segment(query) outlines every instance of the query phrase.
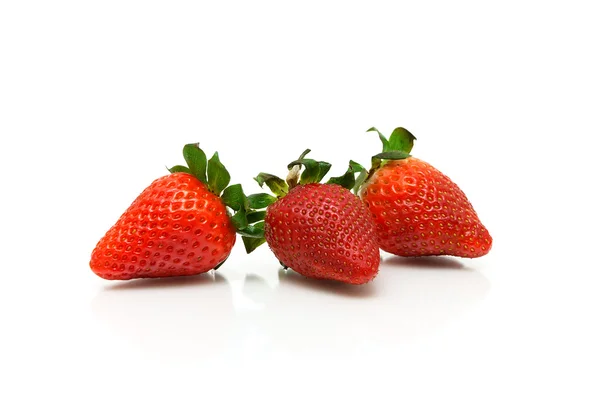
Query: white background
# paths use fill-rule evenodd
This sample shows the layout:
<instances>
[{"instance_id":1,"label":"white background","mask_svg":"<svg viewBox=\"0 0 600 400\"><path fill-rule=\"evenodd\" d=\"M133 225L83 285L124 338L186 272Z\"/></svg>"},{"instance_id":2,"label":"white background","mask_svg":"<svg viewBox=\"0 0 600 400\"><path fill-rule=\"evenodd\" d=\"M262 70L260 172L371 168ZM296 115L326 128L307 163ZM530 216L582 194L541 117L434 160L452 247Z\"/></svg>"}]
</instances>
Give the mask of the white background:
<instances>
[{"instance_id":1,"label":"white background","mask_svg":"<svg viewBox=\"0 0 600 400\"><path fill-rule=\"evenodd\" d=\"M50 1L6 1L0 2L1 267L0 398L219 398L232 395L278 399L367 396L371 398L597 398L600 353L598 319L600 266L596 255L599 236L597 139L600 132L599 24L593 1L316 2ZM308 146L313 157L333 162L332 174L342 174L350 158L365 164L381 149L376 135L364 131L374 125L386 133L402 125L418 137L412 154L431 163L460 184L494 238L493 250L482 259L403 259L385 254L378 278L363 288L311 281L292 273L283 273L266 246L247 257L239 240L229 261L217 272L195 278L119 283L100 280L88 268L89 257L94 245L147 184L166 173L165 166L182 163L181 149L185 143L199 142L208 154L218 150L235 183L241 181L247 193L260 190L251 178L262 171L285 175L285 165Z\"/></svg>"}]
</instances>

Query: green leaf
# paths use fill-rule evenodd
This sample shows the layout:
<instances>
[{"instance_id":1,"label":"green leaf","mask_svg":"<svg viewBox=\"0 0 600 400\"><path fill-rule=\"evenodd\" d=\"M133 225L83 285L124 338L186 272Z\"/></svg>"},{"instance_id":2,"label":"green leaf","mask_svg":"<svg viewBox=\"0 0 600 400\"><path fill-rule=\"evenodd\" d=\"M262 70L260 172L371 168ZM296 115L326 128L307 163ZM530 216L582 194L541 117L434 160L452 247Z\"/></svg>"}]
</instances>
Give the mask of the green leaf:
<instances>
[{"instance_id":1,"label":"green leaf","mask_svg":"<svg viewBox=\"0 0 600 400\"><path fill-rule=\"evenodd\" d=\"M249 225L244 228L239 230L238 232L241 236L245 237L260 238L264 238L264 222L259 222L253 225Z\"/></svg>"},{"instance_id":2,"label":"green leaf","mask_svg":"<svg viewBox=\"0 0 600 400\"><path fill-rule=\"evenodd\" d=\"M288 170L297 165L301 165L305 168L301 175L300 180L300 184L316 183L320 182L327 173L331 167L331 164L323 161L318 161L311 159L300 159L293 162L288 165Z\"/></svg>"},{"instance_id":3,"label":"green leaf","mask_svg":"<svg viewBox=\"0 0 600 400\"><path fill-rule=\"evenodd\" d=\"M266 211L251 211L246 214L247 220L249 224L255 223L261 221L263 221L266 215Z\"/></svg>"},{"instance_id":4,"label":"green leaf","mask_svg":"<svg viewBox=\"0 0 600 400\"><path fill-rule=\"evenodd\" d=\"M306 149L298 158L298 160L300 160L304 159L305 156L311 151L310 149Z\"/></svg>"},{"instance_id":5,"label":"green leaf","mask_svg":"<svg viewBox=\"0 0 600 400\"><path fill-rule=\"evenodd\" d=\"M327 173L331 167L331 164L323 161L317 161L313 159L305 159L304 157L312 150L306 149L300 156L298 159L292 162L287 166L290 171L294 166L304 166L304 170L301 175L300 180L300 184L316 183L320 182Z\"/></svg>"},{"instance_id":6,"label":"green leaf","mask_svg":"<svg viewBox=\"0 0 600 400\"><path fill-rule=\"evenodd\" d=\"M365 132L370 132L374 131L378 133L380 139L383 145L383 152L390 150L389 146L390 146L388 139L376 128L375 127L371 127Z\"/></svg>"},{"instance_id":7,"label":"green leaf","mask_svg":"<svg viewBox=\"0 0 600 400\"><path fill-rule=\"evenodd\" d=\"M298 165L302 165L306 168L302 173L300 179L300 183L303 184L318 182L318 177L320 173L320 167L319 163L315 160L311 159L305 159L298 161Z\"/></svg>"},{"instance_id":8,"label":"green leaf","mask_svg":"<svg viewBox=\"0 0 600 400\"><path fill-rule=\"evenodd\" d=\"M350 168L352 168L352 171L356 173L356 172L360 172L365 171L365 168L360 164L351 160L349 162Z\"/></svg>"},{"instance_id":9,"label":"green leaf","mask_svg":"<svg viewBox=\"0 0 600 400\"><path fill-rule=\"evenodd\" d=\"M398 160L405 159L410 157L412 156L408 153L403 151L391 151L387 152L383 152L378 154L372 157L381 160Z\"/></svg>"},{"instance_id":10,"label":"green leaf","mask_svg":"<svg viewBox=\"0 0 600 400\"><path fill-rule=\"evenodd\" d=\"M261 245L267 241L263 238L258 238L243 236L242 239L243 242L245 247L246 253L249 254L252 252Z\"/></svg>"},{"instance_id":11,"label":"green leaf","mask_svg":"<svg viewBox=\"0 0 600 400\"><path fill-rule=\"evenodd\" d=\"M320 168L319 164L316 160L310 159L301 159L294 161L287 166L290 171L295 165L304 166L304 169L301 176L300 183L302 184L315 182L319 174Z\"/></svg>"},{"instance_id":12,"label":"green leaf","mask_svg":"<svg viewBox=\"0 0 600 400\"><path fill-rule=\"evenodd\" d=\"M227 261L228 257L212 269L216 271L217 270Z\"/></svg>"},{"instance_id":13,"label":"green leaf","mask_svg":"<svg viewBox=\"0 0 600 400\"><path fill-rule=\"evenodd\" d=\"M416 139L414 135L404 128L398 126L392 133L389 139L389 147L386 151L402 151L408 153L412 150L414 141Z\"/></svg>"},{"instance_id":14,"label":"green leaf","mask_svg":"<svg viewBox=\"0 0 600 400\"><path fill-rule=\"evenodd\" d=\"M266 173L260 173L257 177L253 178L257 181L261 188L263 187L263 184L266 184L269 188L276 196L280 197L284 196L289 192L289 188L286 182L282 179L274 175Z\"/></svg>"},{"instance_id":15,"label":"green leaf","mask_svg":"<svg viewBox=\"0 0 600 400\"><path fill-rule=\"evenodd\" d=\"M330 178L327 182L329 184L337 184L345 188L349 189L349 190L353 188L355 183L355 174L353 171L352 165L351 164L345 174L339 177L334 177Z\"/></svg>"},{"instance_id":16,"label":"green leaf","mask_svg":"<svg viewBox=\"0 0 600 400\"><path fill-rule=\"evenodd\" d=\"M351 160L350 159L349 165L352 170L353 173L359 173L358 178L357 176L353 187L352 190L356 195L360 189L360 188L367 178L368 174L368 171L360 164Z\"/></svg>"},{"instance_id":17,"label":"green leaf","mask_svg":"<svg viewBox=\"0 0 600 400\"><path fill-rule=\"evenodd\" d=\"M226 188L230 181L230 175L224 166L220 161L218 156L218 152L215 152L212 158L208 162L208 181L207 183L210 190L217 195L219 195Z\"/></svg>"},{"instance_id":18,"label":"green leaf","mask_svg":"<svg viewBox=\"0 0 600 400\"><path fill-rule=\"evenodd\" d=\"M233 215L230 219L237 231L239 231L247 227L248 223L246 213L246 209L242 208Z\"/></svg>"},{"instance_id":19,"label":"green leaf","mask_svg":"<svg viewBox=\"0 0 600 400\"><path fill-rule=\"evenodd\" d=\"M358 194L359 191L363 183L364 183L368 176L368 172L367 171L363 169L359 174L357 178L356 179L353 189L354 194Z\"/></svg>"},{"instance_id":20,"label":"green leaf","mask_svg":"<svg viewBox=\"0 0 600 400\"><path fill-rule=\"evenodd\" d=\"M331 168L331 164L327 162L321 161L318 162L319 167L319 171L316 182L321 182L321 181Z\"/></svg>"},{"instance_id":21,"label":"green leaf","mask_svg":"<svg viewBox=\"0 0 600 400\"><path fill-rule=\"evenodd\" d=\"M265 208L276 201L278 199L266 193L258 193L247 196L248 203L250 208L255 209L260 209Z\"/></svg>"},{"instance_id":22,"label":"green leaf","mask_svg":"<svg viewBox=\"0 0 600 400\"><path fill-rule=\"evenodd\" d=\"M371 172L379 168L384 160L400 160L405 159L411 157L411 155L405 152L401 151L391 151L387 152L380 153L372 157L372 161Z\"/></svg>"},{"instance_id":23,"label":"green leaf","mask_svg":"<svg viewBox=\"0 0 600 400\"><path fill-rule=\"evenodd\" d=\"M242 209L244 209L248 206L248 202L246 197L243 191L241 184L236 184L228 187L222 192L221 198L226 205L235 211Z\"/></svg>"},{"instance_id":24,"label":"green leaf","mask_svg":"<svg viewBox=\"0 0 600 400\"><path fill-rule=\"evenodd\" d=\"M168 168L169 172L174 173L181 173L179 172L187 173L191 173L190 169L187 167L181 165L177 165L170 168Z\"/></svg>"},{"instance_id":25,"label":"green leaf","mask_svg":"<svg viewBox=\"0 0 600 400\"><path fill-rule=\"evenodd\" d=\"M184 146L183 151L183 155L185 160L188 165L189 169L194 176L202 182L206 184L207 182L206 174L207 164L207 158L204 152L200 148L198 143L193 144L188 144Z\"/></svg>"}]
</instances>

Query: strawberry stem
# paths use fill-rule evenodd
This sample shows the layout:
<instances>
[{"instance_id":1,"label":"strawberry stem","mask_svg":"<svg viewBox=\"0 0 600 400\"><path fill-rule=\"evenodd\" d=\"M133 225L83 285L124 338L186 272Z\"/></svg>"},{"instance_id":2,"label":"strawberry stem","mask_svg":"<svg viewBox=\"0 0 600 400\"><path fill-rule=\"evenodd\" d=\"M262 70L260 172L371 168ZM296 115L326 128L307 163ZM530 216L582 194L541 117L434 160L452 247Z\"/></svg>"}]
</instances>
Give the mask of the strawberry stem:
<instances>
[{"instance_id":1,"label":"strawberry stem","mask_svg":"<svg viewBox=\"0 0 600 400\"><path fill-rule=\"evenodd\" d=\"M301 166L302 165L298 164L291 167L289 166L292 164L288 165L289 172L286 178L286 181L289 186L290 189L298 185L299 179L299 172L301 168ZM312 150L309 149L305 149L301 154L296 161L298 161L303 160L306 155Z\"/></svg>"},{"instance_id":2,"label":"strawberry stem","mask_svg":"<svg viewBox=\"0 0 600 400\"><path fill-rule=\"evenodd\" d=\"M286 178L286 182L290 189L291 189L298 185L299 181L299 174L301 167L300 165L294 165L293 167L289 169L289 172Z\"/></svg>"},{"instance_id":3,"label":"strawberry stem","mask_svg":"<svg viewBox=\"0 0 600 400\"><path fill-rule=\"evenodd\" d=\"M317 161L313 159L308 159L304 158L310 151L310 149L306 149L301 155L298 160L294 161L287 166L290 172L286 180L287 180L291 188L298 184L297 175L300 169L300 166L304 166L305 169L300 178L299 184L317 183L321 181L327 173L331 167L331 164L323 161Z\"/></svg>"}]
</instances>

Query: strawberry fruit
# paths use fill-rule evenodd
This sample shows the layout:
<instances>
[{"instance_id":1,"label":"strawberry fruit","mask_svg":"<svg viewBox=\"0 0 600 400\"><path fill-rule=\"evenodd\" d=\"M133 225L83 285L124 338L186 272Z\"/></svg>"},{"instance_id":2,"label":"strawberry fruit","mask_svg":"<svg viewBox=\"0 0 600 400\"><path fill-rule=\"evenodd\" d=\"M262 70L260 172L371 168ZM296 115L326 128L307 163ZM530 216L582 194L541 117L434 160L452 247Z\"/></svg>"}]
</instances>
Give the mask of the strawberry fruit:
<instances>
[{"instance_id":1,"label":"strawberry fruit","mask_svg":"<svg viewBox=\"0 0 600 400\"><path fill-rule=\"evenodd\" d=\"M379 250L375 237L375 228L367 207L348 189L354 186L354 173L350 168L343 177L331 178L326 184L319 183L331 167L328 163L303 158L310 150L306 150L299 159L288 166L290 173L286 181L271 174L261 173L255 178L261 187L266 184L277 197L264 193L248 196L251 209L267 208L257 212L264 221L260 220L247 228L255 233L255 237L242 237L248 253L266 241L271 250L282 265L310 278L334 280L357 285L369 282L376 276L380 262ZM305 170L299 178L301 166L305 166Z\"/></svg>"},{"instance_id":2,"label":"strawberry fruit","mask_svg":"<svg viewBox=\"0 0 600 400\"><path fill-rule=\"evenodd\" d=\"M102 278L110 280L127 280L137 278L154 278L200 274L219 267L228 258L236 239L236 229L245 227L239 221L248 210L240 199L245 197L240 184L228 186L230 175L220 161L217 152L208 162L204 152L195 144L187 144L182 151L188 166L176 166L170 169L170 174L157 179L144 190L100 240L92 252L90 264L91 270ZM238 212L231 218L226 206Z\"/></svg>"},{"instance_id":3,"label":"strawberry fruit","mask_svg":"<svg viewBox=\"0 0 600 400\"><path fill-rule=\"evenodd\" d=\"M377 131L383 144L383 152L372 157L372 167L369 172L355 163L355 170L360 173L354 189L370 210L376 225L377 239L381 249L392 254L404 256L449 255L470 258L480 257L488 253L492 245L492 238L464 193L451 179L428 163L410 155L415 138L409 131L403 128L396 128L388 140L375 127L368 131Z\"/></svg>"}]
</instances>

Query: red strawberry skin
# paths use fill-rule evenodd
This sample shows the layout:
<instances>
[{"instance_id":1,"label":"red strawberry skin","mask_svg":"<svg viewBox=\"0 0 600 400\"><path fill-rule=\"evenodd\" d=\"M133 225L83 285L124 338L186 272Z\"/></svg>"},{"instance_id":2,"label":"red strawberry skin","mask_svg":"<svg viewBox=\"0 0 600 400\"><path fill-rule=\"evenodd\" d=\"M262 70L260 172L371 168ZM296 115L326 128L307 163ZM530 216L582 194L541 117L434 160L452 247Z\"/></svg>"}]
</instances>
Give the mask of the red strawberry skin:
<instances>
[{"instance_id":1,"label":"red strawberry skin","mask_svg":"<svg viewBox=\"0 0 600 400\"><path fill-rule=\"evenodd\" d=\"M488 231L480 221L475 211L463 191L445 175L426 162L413 157L402 160L389 161L376 171L361 188L359 195L368 207L375 221L378 241L382 250L400 256L450 255L475 259L488 253L492 245L492 239Z\"/></svg>"},{"instance_id":2,"label":"red strawberry skin","mask_svg":"<svg viewBox=\"0 0 600 400\"><path fill-rule=\"evenodd\" d=\"M200 274L215 268L227 259L235 242L236 233L221 199L209 191L205 185L192 175L185 173L173 173L156 180L143 191L99 242L91 254L90 269L101 278L112 280L127 280L137 278L154 278Z\"/></svg>"},{"instance_id":3,"label":"red strawberry skin","mask_svg":"<svg viewBox=\"0 0 600 400\"><path fill-rule=\"evenodd\" d=\"M336 184L327 184L312 183L297 186L291 189L288 194L268 207L265 219L265 239L278 260L286 266L309 278L336 280L352 284L363 284L372 280L377 274L380 262L380 255L375 236L375 228L369 212L359 198L346 189Z\"/></svg>"}]
</instances>

